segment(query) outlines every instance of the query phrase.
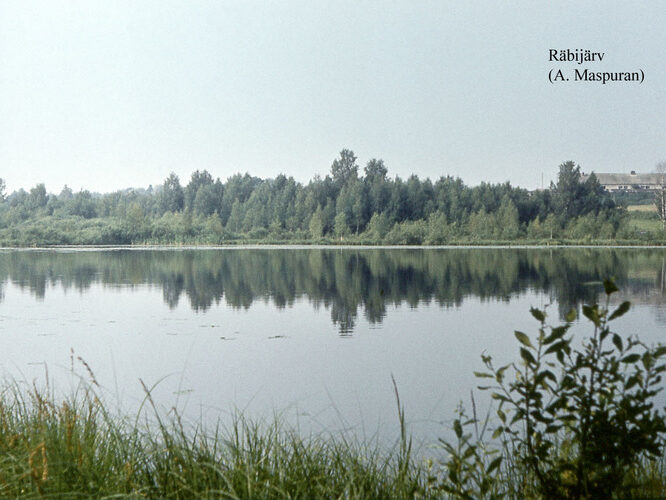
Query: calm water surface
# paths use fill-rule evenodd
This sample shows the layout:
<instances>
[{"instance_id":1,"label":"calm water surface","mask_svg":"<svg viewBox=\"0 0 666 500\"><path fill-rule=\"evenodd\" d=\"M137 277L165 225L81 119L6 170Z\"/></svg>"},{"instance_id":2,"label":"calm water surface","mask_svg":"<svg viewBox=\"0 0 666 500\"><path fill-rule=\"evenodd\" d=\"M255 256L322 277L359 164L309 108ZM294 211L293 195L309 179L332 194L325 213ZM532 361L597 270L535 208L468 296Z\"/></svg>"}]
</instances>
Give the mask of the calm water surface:
<instances>
[{"instance_id":1,"label":"calm water surface","mask_svg":"<svg viewBox=\"0 0 666 500\"><path fill-rule=\"evenodd\" d=\"M500 363L515 359L514 329L534 332L537 325L528 313L530 306L547 307L554 324L572 307L603 299L601 279L614 275L622 291L614 301L632 300L633 310L615 324L621 334L637 333L648 343L666 342L666 249L453 249L231 248L184 250L9 250L0 252L0 342L4 375L21 383L43 382L48 369L49 383L63 391L80 378L91 378L80 358L89 365L107 397L123 411L138 408L143 396L139 378L154 389L153 396L166 411L173 406L190 419L215 423L238 408L254 418L268 418L280 411L288 421L309 430L346 430L366 439L376 436L389 441L396 436L397 415L391 377L395 377L414 437L427 442L444 433L459 400L467 400L475 382L472 371L481 369L480 353L489 353ZM574 328L578 334L590 331L582 322Z\"/></svg>"}]
</instances>

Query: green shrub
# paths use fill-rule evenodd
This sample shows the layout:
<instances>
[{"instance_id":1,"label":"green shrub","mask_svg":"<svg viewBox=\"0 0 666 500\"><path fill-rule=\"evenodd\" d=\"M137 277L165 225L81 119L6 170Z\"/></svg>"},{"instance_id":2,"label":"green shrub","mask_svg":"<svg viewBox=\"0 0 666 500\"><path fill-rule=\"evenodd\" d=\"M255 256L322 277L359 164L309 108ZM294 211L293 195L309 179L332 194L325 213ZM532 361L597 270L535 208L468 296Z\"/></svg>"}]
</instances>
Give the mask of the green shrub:
<instances>
[{"instance_id":1,"label":"green shrub","mask_svg":"<svg viewBox=\"0 0 666 500\"><path fill-rule=\"evenodd\" d=\"M618 290L612 280L604 283L607 297L605 306L583 306L583 314L593 325L593 333L576 348L569 330L577 312L571 311L563 325L552 327L546 325L546 311L537 309L530 310L540 324L537 337L531 338L523 332L514 332L519 344L520 362L495 368L490 356L481 356L488 371L475 374L480 378L492 380L494 385L484 387L499 404L497 415L499 422L492 437L501 439L495 448L504 453L490 461L490 445L463 432L464 427L475 423L477 419L458 418L454 424L458 445L445 444L450 457L444 466L448 473L441 487L460 499L509 494L509 490L500 488L497 478L502 460L512 460L512 468L522 470L522 479L510 481L514 495L530 494L545 499L609 499L618 494L627 495L633 490L632 478L640 464L661 456L666 430L665 412L654 409L654 398L661 390L662 374L666 369L662 359L666 353L666 346L648 347L635 337L623 337L611 330L610 322L626 313L631 306L626 301L612 312L608 309L610 296Z\"/></svg>"}]
</instances>

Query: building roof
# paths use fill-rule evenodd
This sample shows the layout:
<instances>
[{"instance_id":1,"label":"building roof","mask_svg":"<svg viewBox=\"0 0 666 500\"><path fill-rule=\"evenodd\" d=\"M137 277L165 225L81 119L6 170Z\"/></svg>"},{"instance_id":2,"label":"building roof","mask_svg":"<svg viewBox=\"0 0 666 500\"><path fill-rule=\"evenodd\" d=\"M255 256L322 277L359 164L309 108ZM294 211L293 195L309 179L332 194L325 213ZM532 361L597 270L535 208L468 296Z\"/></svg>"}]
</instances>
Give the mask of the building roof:
<instances>
[{"instance_id":1,"label":"building roof","mask_svg":"<svg viewBox=\"0 0 666 500\"><path fill-rule=\"evenodd\" d=\"M656 173L649 173L645 174L637 173L630 174L618 173L594 173L601 185L662 185L666 183L666 174ZM590 176L589 174L584 174L580 176L583 182L587 180Z\"/></svg>"}]
</instances>

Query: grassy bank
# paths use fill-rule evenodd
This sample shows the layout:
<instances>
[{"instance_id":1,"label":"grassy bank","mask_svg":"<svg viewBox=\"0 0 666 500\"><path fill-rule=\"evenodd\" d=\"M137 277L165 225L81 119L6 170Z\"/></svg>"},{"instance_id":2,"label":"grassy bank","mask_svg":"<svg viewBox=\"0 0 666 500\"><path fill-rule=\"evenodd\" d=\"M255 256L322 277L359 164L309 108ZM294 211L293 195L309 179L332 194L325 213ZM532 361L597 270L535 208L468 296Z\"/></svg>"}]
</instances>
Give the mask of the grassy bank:
<instances>
[{"instance_id":1,"label":"grassy bank","mask_svg":"<svg viewBox=\"0 0 666 500\"><path fill-rule=\"evenodd\" d=\"M257 230L246 232L215 232L206 227L203 220L196 220L188 227L181 227L165 232L157 225L146 222L143 226L134 226L112 218L86 219L79 217L49 217L21 222L10 227L0 228L0 247L98 246L111 245L240 245L249 244L332 245L426 245L479 246L540 245L544 246L573 245L637 245L666 246L666 232L654 213L634 212L617 232L601 233L595 224L584 224L568 229L561 229L551 235L540 231L524 231L511 238L497 238L481 233L470 233L427 224L422 221L407 222L396 225L391 231L380 235L369 232L364 232L337 237L330 235L314 238L306 231L277 231Z\"/></svg>"},{"instance_id":2,"label":"grassy bank","mask_svg":"<svg viewBox=\"0 0 666 500\"><path fill-rule=\"evenodd\" d=\"M151 410L130 418L110 414L94 390L89 387L61 402L34 389L26 393L14 386L5 389L0 399L0 497L46 497L69 498L81 497L215 498L410 498L426 495L424 469L414 463L407 443L394 452L382 453L375 447L343 439L314 435L303 437L277 423L262 425L251 423L239 416L230 429L208 432L200 427L188 428L177 418L164 419Z\"/></svg>"},{"instance_id":3,"label":"grassy bank","mask_svg":"<svg viewBox=\"0 0 666 500\"><path fill-rule=\"evenodd\" d=\"M4 227L0 220L0 247L22 247L72 245L205 245L262 244L346 244L381 245L568 245L572 244L613 245L666 245L666 232L655 211L633 211L612 224L602 217L584 216L571 220L564 227L555 223L545 224L537 220L533 223L517 225L512 233L494 231L502 225L491 219L458 225L447 223L445 216L382 225L378 228L369 227L365 230L337 235L333 232L319 233L316 237L311 231L278 227L231 231L221 226L214 216L207 217L178 214L166 214L160 218L144 218L134 221L117 217L45 216L16 221Z\"/></svg>"}]
</instances>

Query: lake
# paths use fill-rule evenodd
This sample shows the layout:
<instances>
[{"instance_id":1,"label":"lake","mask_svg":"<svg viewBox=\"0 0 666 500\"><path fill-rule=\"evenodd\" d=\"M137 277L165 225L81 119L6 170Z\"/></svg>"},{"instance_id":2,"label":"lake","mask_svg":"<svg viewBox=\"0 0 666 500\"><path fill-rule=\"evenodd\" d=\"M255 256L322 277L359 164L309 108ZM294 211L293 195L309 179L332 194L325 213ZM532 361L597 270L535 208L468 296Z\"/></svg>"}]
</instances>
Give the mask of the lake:
<instances>
[{"instance_id":1,"label":"lake","mask_svg":"<svg viewBox=\"0 0 666 500\"><path fill-rule=\"evenodd\" d=\"M515 329L534 334L539 324L529 314L530 307L548 307L549 321L556 325L571 308L604 299L601 279L614 276L621 291L612 301L631 300L632 310L616 322L614 330L624 335L637 334L647 343L664 342L666 330L666 249L618 248L439 248L235 247L199 249L74 249L0 251L0 341L3 375L20 385L33 383L66 393L81 380L98 382L105 398L123 412L137 410L144 398L140 380L152 389L153 399L165 412L174 407L189 420L213 425L238 410L254 419L272 419L274 414L306 431L345 431L361 438L391 442L397 437L398 421L392 377L396 383L412 433L418 442L430 442L445 434L460 400L469 406L470 392L477 384L471 372L482 369L481 353L491 354L498 364L516 359ZM591 332L586 320L574 325L576 336ZM478 406L485 409L488 399L476 393Z\"/></svg>"}]
</instances>

